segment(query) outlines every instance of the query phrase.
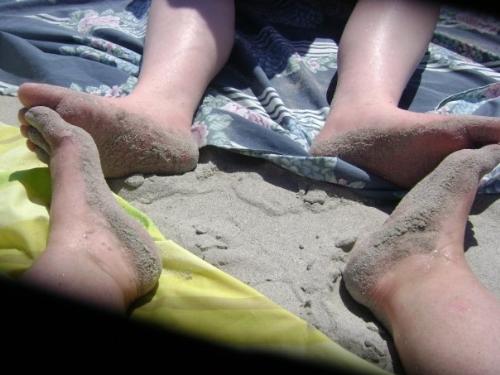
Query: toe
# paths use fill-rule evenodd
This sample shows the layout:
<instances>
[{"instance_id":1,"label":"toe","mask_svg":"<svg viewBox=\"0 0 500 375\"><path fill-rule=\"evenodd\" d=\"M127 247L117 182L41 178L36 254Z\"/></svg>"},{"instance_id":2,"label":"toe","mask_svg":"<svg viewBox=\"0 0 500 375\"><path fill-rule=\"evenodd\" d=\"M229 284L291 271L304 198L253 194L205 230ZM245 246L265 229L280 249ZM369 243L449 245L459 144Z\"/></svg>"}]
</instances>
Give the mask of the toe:
<instances>
[{"instance_id":1,"label":"toe","mask_svg":"<svg viewBox=\"0 0 500 375\"><path fill-rule=\"evenodd\" d=\"M20 128L20 132L23 137L28 138L28 130L30 126L25 124L21 124Z\"/></svg>"},{"instance_id":2,"label":"toe","mask_svg":"<svg viewBox=\"0 0 500 375\"><path fill-rule=\"evenodd\" d=\"M483 169L482 174L487 173L493 169L500 164L500 144L493 144L482 147L478 152L482 153L480 158L482 162Z\"/></svg>"},{"instance_id":3,"label":"toe","mask_svg":"<svg viewBox=\"0 0 500 375\"><path fill-rule=\"evenodd\" d=\"M438 168L460 168L467 172L467 175L473 176L480 178L485 174L489 172L497 166L500 162L500 144L491 144L478 149L465 149L457 151L447 156Z\"/></svg>"},{"instance_id":4,"label":"toe","mask_svg":"<svg viewBox=\"0 0 500 375\"><path fill-rule=\"evenodd\" d=\"M24 117L29 125L37 130L41 135L47 144L53 146L55 142L64 137L71 134L68 128L68 124L54 111L50 108L38 106L30 109L25 113Z\"/></svg>"},{"instance_id":5,"label":"toe","mask_svg":"<svg viewBox=\"0 0 500 375\"><path fill-rule=\"evenodd\" d=\"M68 89L63 88L61 87L44 84L30 83L25 83L20 86L18 92L18 97L22 104L26 107L43 106L47 106L55 109L59 103L67 93Z\"/></svg>"},{"instance_id":6,"label":"toe","mask_svg":"<svg viewBox=\"0 0 500 375\"><path fill-rule=\"evenodd\" d=\"M50 147L40 132L35 128L31 126L29 126L26 131L26 135L29 140L30 141L35 145L43 150L48 154L50 154Z\"/></svg>"},{"instance_id":7,"label":"toe","mask_svg":"<svg viewBox=\"0 0 500 375\"><path fill-rule=\"evenodd\" d=\"M47 154L44 150L32 143L28 143L28 147L31 151L35 153L38 159L42 162L46 164L49 164L50 159L48 153Z\"/></svg>"},{"instance_id":8,"label":"toe","mask_svg":"<svg viewBox=\"0 0 500 375\"><path fill-rule=\"evenodd\" d=\"M19 123L22 125L27 125L27 122L25 118L25 115L28 110L28 108L22 108L18 111L18 115L17 115Z\"/></svg>"},{"instance_id":9,"label":"toe","mask_svg":"<svg viewBox=\"0 0 500 375\"><path fill-rule=\"evenodd\" d=\"M27 140L26 143L27 148L31 151L34 152L37 146L34 143L29 140Z\"/></svg>"}]
</instances>

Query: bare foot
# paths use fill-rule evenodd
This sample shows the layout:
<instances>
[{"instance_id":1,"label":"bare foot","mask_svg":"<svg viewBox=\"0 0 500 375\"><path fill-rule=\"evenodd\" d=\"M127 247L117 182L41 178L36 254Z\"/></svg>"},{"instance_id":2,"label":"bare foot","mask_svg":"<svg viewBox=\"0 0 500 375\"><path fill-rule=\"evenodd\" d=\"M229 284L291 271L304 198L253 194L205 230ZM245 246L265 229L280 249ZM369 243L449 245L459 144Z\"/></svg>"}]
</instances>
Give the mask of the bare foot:
<instances>
[{"instance_id":1,"label":"bare foot","mask_svg":"<svg viewBox=\"0 0 500 375\"><path fill-rule=\"evenodd\" d=\"M346 287L354 299L366 306L390 329L387 303L397 291L404 287L415 290L415 285L421 285L432 277L433 273L450 272L451 268L459 270L460 274L471 275L464 256L463 245L466 222L481 176L488 172L500 162L500 145L489 145L477 150L460 150L448 156L437 168L410 191L379 230L357 241L343 275Z\"/></svg>"},{"instance_id":2,"label":"bare foot","mask_svg":"<svg viewBox=\"0 0 500 375\"><path fill-rule=\"evenodd\" d=\"M100 167L99 155L91 136L82 129L67 123L54 111L45 107L33 107L23 115L29 126L24 126L22 132L28 139L28 147L44 161L49 163L52 180L52 200L50 210L50 230L47 248L31 269L25 273L24 279L49 288L55 291L107 307L123 310L134 300L148 292L155 286L162 268L160 257L156 246L145 230L119 207L107 186Z\"/></svg>"},{"instance_id":3,"label":"bare foot","mask_svg":"<svg viewBox=\"0 0 500 375\"><path fill-rule=\"evenodd\" d=\"M337 156L403 188L410 188L430 172L449 154L461 149L478 147L487 144L500 142L500 118L493 118L478 116L451 116L416 113L399 109L382 110L361 108L357 114L332 113L322 131L315 140L310 151L312 155Z\"/></svg>"},{"instance_id":4,"label":"bare foot","mask_svg":"<svg viewBox=\"0 0 500 375\"><path fill-rule=\"evenodd\" d=\"M189 130L192 119L174 111L167 110L167 103L162 107L153 103L138 103L128 98L106 98L94 96L55 86L29 83L21 85L18 92L19 99L25 107L44 106L52 108L67 122L82 128L92 135L100 154L103 172L106 177L121 177L136 173L177 174L192 170L196 165L198 158L198 148ZM22 116L23 111L20 116L21 124L27 124Z\"/></svg>"}]
</instances>

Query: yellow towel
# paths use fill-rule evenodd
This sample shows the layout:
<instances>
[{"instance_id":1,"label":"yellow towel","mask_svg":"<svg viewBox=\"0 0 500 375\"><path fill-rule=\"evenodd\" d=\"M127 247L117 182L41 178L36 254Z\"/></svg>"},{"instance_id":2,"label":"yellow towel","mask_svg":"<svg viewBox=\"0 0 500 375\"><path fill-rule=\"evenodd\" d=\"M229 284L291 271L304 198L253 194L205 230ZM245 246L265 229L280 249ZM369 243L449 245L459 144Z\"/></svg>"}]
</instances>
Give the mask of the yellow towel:
<instances>
[{"instance_id":1,"label":"yellow towel","mask_svg":"<svg viewBox=\"0 0 500 375\"><path fill-rule=\"evenodd\" d=\"M309 358L332 362L349 370L363 371L367 373L386 373L342 348L310 325L271 301L255 290L202 260L162 235L150 219L116 195L119 203L129 214L143 224L161 250L163 263L163 269L157 289L151 299L146 301L132 312L132 318L142 319L225 344L292 353ZM0 123L0 272L14 278L22 274L45 249L48 231L48 206L51 194L49 170L25 147L25 140L21 137L17 128Z\"/></svg>"}]
</instances>

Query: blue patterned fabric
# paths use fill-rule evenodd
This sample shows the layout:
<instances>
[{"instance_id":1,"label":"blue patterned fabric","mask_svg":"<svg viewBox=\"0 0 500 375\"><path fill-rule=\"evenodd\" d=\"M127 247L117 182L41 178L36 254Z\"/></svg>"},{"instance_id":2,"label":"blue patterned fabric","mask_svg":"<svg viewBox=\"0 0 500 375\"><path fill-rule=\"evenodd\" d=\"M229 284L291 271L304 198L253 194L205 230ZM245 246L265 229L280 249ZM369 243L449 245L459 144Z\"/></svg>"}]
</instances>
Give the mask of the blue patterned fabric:
<instances>
[{"instance_id":1,"label":"blue patterned fabric","mask_svg":"<svg viewBox=\"0 0 500 375\"><path fill-rule=\"evenodd\" d=\"M235 45L230 60L207 90L193 123L193 132L200 146L211 145L267 160L300 175L357 189L378 197L399 197L402 193L392 185L336 157L311 157L308 153L311 142L322 127L328 112L337 64L338 41L354 3L346 1L297 0L253 1L237 1L237 29ZM97 95L114 96L128 95L137 81L149 8L148 0L97 0L93 1L75 0L0 0L0 95L15 95L19 84L29 81L50 83ZM448 7L443 9L433 42L405 90L400 106L414 111L500 116L500 25L498 20ZM482 180L480 191L486 193L500 193L500 167Z\"/></svg>"}]
</instances>

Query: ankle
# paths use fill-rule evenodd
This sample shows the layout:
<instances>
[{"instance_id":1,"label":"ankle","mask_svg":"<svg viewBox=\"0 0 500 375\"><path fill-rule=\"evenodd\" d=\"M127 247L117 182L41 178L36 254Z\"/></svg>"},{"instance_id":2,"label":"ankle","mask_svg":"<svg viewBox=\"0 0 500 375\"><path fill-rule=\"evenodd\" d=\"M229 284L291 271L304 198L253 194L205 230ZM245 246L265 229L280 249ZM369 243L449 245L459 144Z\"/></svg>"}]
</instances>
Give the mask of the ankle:
<instances>
[{"instance_id":1,"label":"ankle","mask_svg":"<svg viewBox=\"0 0 500 375\"><path fill-rule=\"evenodd\" d=\"M160 112L174 112L184 114L186 118L192 119L197 108L201 98L195 97L188 92L165 90L155 90L150 86L145 86L137 87L127 96L121 98L132 103L140 104L142 112L149 107L156 109Z\"/></svg>"},{"instance_id":2,"label":"ankle","mask_svg":"<svg viewBox=\"0 0 500 375\"><path fill-rule=\"evenodd\" d=\"M442 256L437 256L433 253L416 255L406 258L393 267L378 280L370 293L370 297L373 304L370 308L391 332L397 321L402 308L407 309L417 305L431 294L439 296L439 289L445 290L448 285L454 285L460 280L471 277L471 273L464 259L455 259L451 262Z\"/></svg>"},{"instance_id":3,"label":"ankle","mask_svg":"<svg viewBox=\"0 0 500 375\"><path fill-rule=\"evenodd\" d=\"M182 106L171 100L162 100L155 98L132 94L128 96L114 99L114 102L120 109L132 113L152 119L160 127L170 132L175 132L184 135L190 135L192 121L194 114L194 110L186 109Z\"/></svg>"},{"instance_id":4,"label":"ankle","mask_svg":"<svg viewBox=\"0 0 500 375\"><path fill-rule=\"evenodd\" d=\"M348 132L365 128L377 128L384 127L388 123L387 119L398 115L402 110L392 105L384 105L378 102L372 102L359 101L347 104L343 104L337 103L333 104L326 120L323 128L318 136L318 140L325 140L342 135Z\"/></svg>"}]
</instances>

